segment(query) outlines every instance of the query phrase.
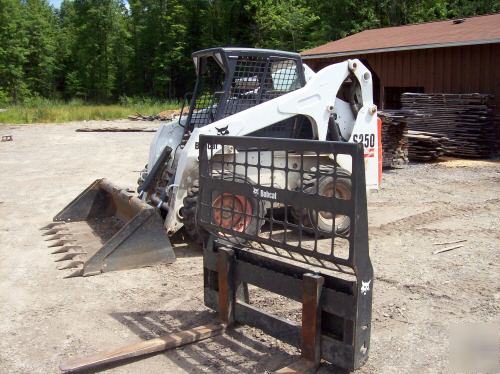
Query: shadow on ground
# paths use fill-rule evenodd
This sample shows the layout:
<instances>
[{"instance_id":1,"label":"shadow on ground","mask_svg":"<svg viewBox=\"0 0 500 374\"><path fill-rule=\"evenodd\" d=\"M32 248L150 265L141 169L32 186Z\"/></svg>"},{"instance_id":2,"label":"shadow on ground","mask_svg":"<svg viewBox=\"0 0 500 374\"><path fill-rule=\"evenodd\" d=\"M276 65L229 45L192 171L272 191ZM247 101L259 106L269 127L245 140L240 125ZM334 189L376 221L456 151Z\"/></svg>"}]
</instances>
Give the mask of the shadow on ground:
<instances>
[{"instance_id":1,"label":"shadow on ground","mask_svg":"<svg viewBox=\"0 0 500 374\"><path fill-rule=\"evenodd\" d=\"M190 373L199 373L209 371L220 373L261 373L272 372L295 361L298 357L291 355L281 348L263 343L258 338L242 333L242 327L236 327L221 335L210 339L158 354L163 354L182 369ZM217 313L208 310L199 312L194 312L182 310L174 310L170 311L149 311L129 313L112 313L111 316L128 328L142 340L151 339L162 335L187 329L217 321ZM343 374L347 372L324 362L318 373L330 373ZM155 355L151 354L140 358L132 359L102 368L101 370L119 366Z\"/></svg>"},{"instance_id":2,"label":"shadow on ground","mask_svg":"<svg viewBox=\"0 0 500 374\"><path fill-rule=\"evenodd\" d=\"M291 361L292 357L282 350L275 348L270 348L255 338L247 337L237 328L229 331L222 335L206 340L162 353L181 368L191 373L201 372L208 369L220 373L251 373L271 371L279 368L279 362ZM111 316L127 327L135 334L143 340L178 331L183 330L217 321L217 313L211 311L193 312L188 312L184 310L175 310L171 311L149 311L130 313L112 313ZM245 360L237 359L244 356Z\"/></svg>"}]
</instances>

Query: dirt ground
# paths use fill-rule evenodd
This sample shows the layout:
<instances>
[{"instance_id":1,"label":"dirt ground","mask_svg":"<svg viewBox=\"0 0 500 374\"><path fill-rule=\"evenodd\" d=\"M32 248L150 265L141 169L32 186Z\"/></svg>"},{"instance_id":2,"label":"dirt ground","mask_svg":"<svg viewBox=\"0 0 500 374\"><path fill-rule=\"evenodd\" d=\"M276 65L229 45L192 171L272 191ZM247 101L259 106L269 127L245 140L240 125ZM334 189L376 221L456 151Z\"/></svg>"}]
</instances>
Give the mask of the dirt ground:
<instances>
[{"instance_id":1,"label":"dirt ground","mask_svg":"<svg viewBox=\"0 0 500 374\"><path fill-rule=\"evenodd\" d=\"M138 173L145 163L153 133L79 133L74 130L84 124L74 123L61 125L0 126L0 135L13 135L13 142L0 142L0 343L0 373L57 373L60 361L76 355L85 355L213 320L215 314L203 306L202 285L202 259L196 247L188 244L176 244L177 261L172 265L103 274L95 277L63 279L39 229L94 179L105 176L118 184L134 188ZM498 322L500 290L499 274L500 222L500 162L451 161L441 163L412 165L406 169L386 171L381 191L369 195L370 250L375 273L372 335L370 357L360 373L444 372L450 369L450 336L453 330L468 323ZM254 329L240 327L230 333L193 345L107 369L108 373L178 373L187 372L248 373L272 371L292 361L298 352ZM464 247L434 255L435 243L454 241L465 238ZM285 312L296 307L279 300L270 304ZM106 122L100 125L136 125L123 122ZM330 366L323 365L321 372L338 372ZM99 126L91 122L84 126Z\"/></svg>"}]
</instances>

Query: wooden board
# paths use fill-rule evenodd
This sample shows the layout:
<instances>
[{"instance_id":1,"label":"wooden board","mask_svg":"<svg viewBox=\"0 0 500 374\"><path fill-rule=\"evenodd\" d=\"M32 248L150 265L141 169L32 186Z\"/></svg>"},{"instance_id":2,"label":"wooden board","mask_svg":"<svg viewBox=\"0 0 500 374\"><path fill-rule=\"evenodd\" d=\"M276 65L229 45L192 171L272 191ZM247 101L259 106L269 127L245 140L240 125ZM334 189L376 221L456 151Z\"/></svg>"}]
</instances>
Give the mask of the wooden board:
<instances>
[{"instance_id":1,"label":"wooden board","mask_svg":"<svg viewBox=\"0 0 500 374\"><path fill-rule=\"evenodd\" d=\"M224 325L220 324L212 324L196 327L191 329L165 335L152 339L129 345L104 353L100 353L86 357L73 359L63 363L60 366L60 370L64 372L72 372L93 369L109 364L124 360L166 350L175 348L221 334L224 330Z\"/></svg>"}]
</instances>

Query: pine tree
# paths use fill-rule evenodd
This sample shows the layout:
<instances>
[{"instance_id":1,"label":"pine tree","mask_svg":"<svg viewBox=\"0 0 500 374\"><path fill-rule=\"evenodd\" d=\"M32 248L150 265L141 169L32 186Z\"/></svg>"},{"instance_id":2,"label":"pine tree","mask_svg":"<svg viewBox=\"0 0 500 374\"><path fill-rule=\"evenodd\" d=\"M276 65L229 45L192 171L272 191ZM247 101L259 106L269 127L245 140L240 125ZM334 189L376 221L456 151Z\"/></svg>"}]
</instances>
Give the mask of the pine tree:
<instances>
[{"instance_id":1,"label":"pine tree","mask_svg":"<svg viewBox=\"0 0 500 374\"><path fill-rule=\"evenodd\" d=\"M132 66L136 92L159 97L179 97L184 94L179 88L184 86L182 79L187 66L191 67L188 37L188 25L189 19L186 7L181 1L168 0L130 0L131 25L134 50Z\"/></svg>"},{"instance_id":2,"label":"pine tree","mask_svg":"<svg viewBox=\"0 0 500 374\"><path fill-rule=\"evenodd\" d=\"M74 36L71 48L71 55L75 63L72 70L66 74L66 84L69 92L80 95L87 99L101 101L110 100L118 95L117 87L124 84L118 80L123 78L123 66L128 58L126 46L129 38L125 21L125 6L120 0L76 0L73 5L74 9L72 25L74 29Z\"/></svg>"},{"instance_id":3,"label":"pine tree","mask_svg":"<svg viewBox=\"0 0 500 374\"><path fill-rule=\"evenodd\" d=\"M78 78L77 69L77 64L72 55L73 47L75 44L76 33L75 20L76 16L73 1L63 0L57 13L58 17L58 32L56 36L57 46L55 80L55 85L57 90L62 93L65 98L77 97L81 97L85 96L84 90L82 84Z\"/></svg>"},{"instance_id":4,"label":"pine tree","mask_svg":"<svg viewBox=\"0 0 500 374\"><path fill-rule=\"evenodd\" d=\"M51 97L63 94L65 98L78 98L97 101L113 101L124 95L179 98L193 86L195 76L191 55L196 50L217 46L236 46L263 47L299 51L367 29L457 17L470 16L500 11L500 2L496 0L406 0L397 1L379 0L127 0L63 0L59 10L52 9L47 0L0 0L0 103L14 101L18 102L35 95Z\"/></svg>"},{"instance_id":5,"label":"pine tree","mask_svg":"<svg viewBox=\"0 0 500 374\"><path fill-rule=\"evenodd\" d=\"M206 29L211 40L209 40L211 46L240 46L251 47L255 41L254 34L255 29L254 22L254 9L250 6L248 0L213 0L208 3Z\"/></svg>"},{"instance_id":6,"label":"pine tree","mask_svg":"<svg viewBox=\"0 0 500 374\"><path fill-rule=\"evenodd\" d=\"M313 26L320 18L314 12L306 0L251 0L251 6L246 9L254 9L256 13L254 17L258 32L255 44L261 47L282 49L296 51L302 49L308 45L307 38Z\"/></svg>"},{"instance_id":7,"label":"pine tree","mask_svg":"<svg viewBox=\"0 0 500 374\"><path fill-rule=\"evenodd\" d=\"M476 0L472 1L468 0L446 0L447 6L447 16L450 18L466 17L471 16L490 13L495 13L500 11L500 0Z\"/></svg>"},{"instance_id":8,"label":"pine tree","mask_svg":"<svg viewBox=\"0 0 500 374\"><path fill-rule=\"evenodd\" d=\"M11 101L18 102L28 95L29 92L26 85L23 67L27 59L28 52L27 45L28 44L21 4L18 0L0 0L0 102L7 102Z\"/></svg>"},{"instance_id":9,"label":"pine tree","mask_svg":"<svg viewBox=\"0 0 500 374\"><path fill-rule=\"evenodd\" d=\"M50 97L54 95L55 81L56 57L57 43L56 39L57 27L56 19L53 8L48 4L47 0L26 0L24 7L26 18L25 26L26 26L27 43L28 52L24 66L25 76L25 81L30 90L34 94Z\"/></svg>"}]
</instances>

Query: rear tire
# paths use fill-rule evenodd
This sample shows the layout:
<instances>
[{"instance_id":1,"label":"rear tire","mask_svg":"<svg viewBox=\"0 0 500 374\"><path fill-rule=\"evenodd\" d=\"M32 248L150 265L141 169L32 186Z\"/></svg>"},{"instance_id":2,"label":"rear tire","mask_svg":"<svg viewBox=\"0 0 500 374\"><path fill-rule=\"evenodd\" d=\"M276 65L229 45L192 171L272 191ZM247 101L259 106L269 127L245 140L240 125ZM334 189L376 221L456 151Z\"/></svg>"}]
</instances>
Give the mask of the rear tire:
<instances>
[{"instance_id":1,"label":"rear tire","mask_svg":"<svg viewBox=\"0 0 500 374\"><path fill-rule=\"evenodd\" d=\"M323 237L328 237L332 235L333 220L327 212L317 211L311 209L307 210L305 209L302 211L292 210L292 214L296 221L302 220L302 224L306 227L317 229L319 235ZM318 179L316 176L316 169L312 168L310 173L304 174L303 189L303 193L314 194L318 193L323 196L333 196L333 178L330 176L322 176ZM342 199L351 199L352 185L349 172L347 170L337 167L336 174L338 178L335 184L335 196ZM348 216L337 217L335 219L335 235L347 236L350 228L350 221ZM326 174L333 175L334 169L334 165L326 165L320 167L321 172Z\"/></svg>"}]
</instances>

